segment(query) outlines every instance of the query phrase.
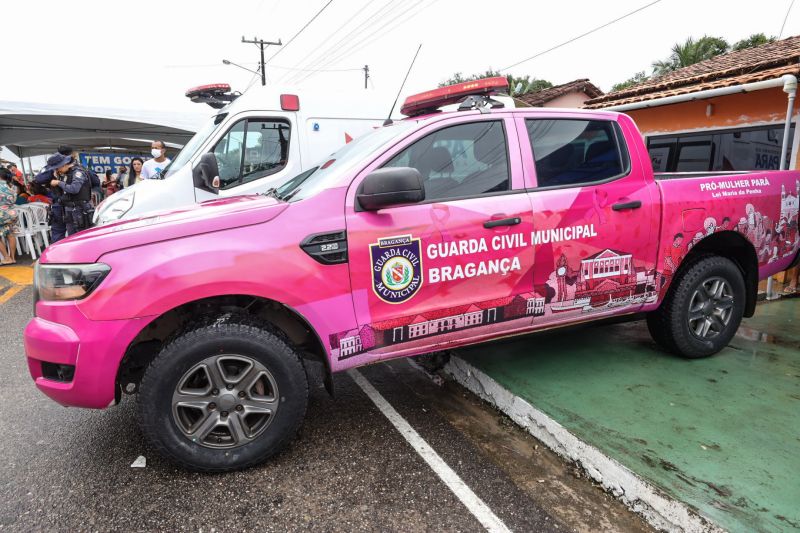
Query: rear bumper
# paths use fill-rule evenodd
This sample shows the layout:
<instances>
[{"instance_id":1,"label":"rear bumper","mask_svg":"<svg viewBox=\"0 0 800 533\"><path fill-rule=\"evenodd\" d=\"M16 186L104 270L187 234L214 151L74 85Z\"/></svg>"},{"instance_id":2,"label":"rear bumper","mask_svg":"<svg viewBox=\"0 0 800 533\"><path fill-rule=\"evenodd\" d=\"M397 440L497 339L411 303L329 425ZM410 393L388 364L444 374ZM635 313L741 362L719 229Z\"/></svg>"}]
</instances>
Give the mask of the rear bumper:
<instances>
[{"instance_id":1,"label":"rear bumper","mask_svg":"<svg viewBox=\"0 0 800 533\"><path fill-rule=\"evenodd\" d=\"M115 402L116 377L120 362L130 344L145 325L150 322L150 318L108 321L92 321L85 317L76 306L60 304L56 313L36 313L51 319L57 317L58 322L39 317L33 318L27 325L24 332L24 344L29 370L36 385L44 394L62 405L90 408L106 408ZM74 367L74 373L69 381L56 379L51 372L47 372L42 363L49 363ZM40 301L37 305L37 312L49 304Z\"/></svg>"}]
</instances>

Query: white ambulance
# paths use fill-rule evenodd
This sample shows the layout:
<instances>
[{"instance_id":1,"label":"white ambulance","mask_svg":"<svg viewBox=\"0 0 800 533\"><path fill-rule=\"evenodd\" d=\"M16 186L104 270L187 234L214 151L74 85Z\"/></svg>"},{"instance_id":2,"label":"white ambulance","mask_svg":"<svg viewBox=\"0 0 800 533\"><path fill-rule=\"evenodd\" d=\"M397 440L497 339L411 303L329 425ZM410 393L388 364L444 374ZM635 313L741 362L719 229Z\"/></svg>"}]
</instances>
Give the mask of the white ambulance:
<instances>
[{"instance_id":1,"label":"white ambulance","mask_svg":"<svg viewBox=\"0 0 800 533\"><path fill-rule=\"evenodd\" d=\"M216 198L266 192L305 170L352 139L381 125L388 115L392 98L364 90L341 94L329 91L303 92L301 96L294 90L283 90L273 87L254 88L240 97L233 97L227 84L215 84L192 89L186 93L193 101L204 102L220 110L209 119L174 158L158 179L148 179L115 193L99 205L95 213L95 223L101 225L123 219L135 218L154 211L167 210ZM204 154L214 154L203 161L217 163L211 178L201 162Z\"/></svg>"}]
</instances>

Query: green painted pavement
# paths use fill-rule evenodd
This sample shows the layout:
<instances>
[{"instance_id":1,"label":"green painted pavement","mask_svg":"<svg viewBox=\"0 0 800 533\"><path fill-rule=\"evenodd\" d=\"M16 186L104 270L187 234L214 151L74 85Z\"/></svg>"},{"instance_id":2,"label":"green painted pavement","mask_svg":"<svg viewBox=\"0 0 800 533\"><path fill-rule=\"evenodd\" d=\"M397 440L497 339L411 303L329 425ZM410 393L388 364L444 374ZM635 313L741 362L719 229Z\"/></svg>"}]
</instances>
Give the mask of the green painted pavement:
<instances>
[{"instance_id":1,"label":"green painted pavement","mask_svg":"<svg viewBox=\"0 0 800 533\"><path fill-rule=\"evenodd\" d=\"M730 531L800 531L800 298L759 305L756 316L745 321L730 346L712 358L694 361L679 359L656 349L643 322L597 326L549 332L527 338L460 350L458 355L563 425L573 434L601 450L675 498L696 509Z\"/></svg>"}]
</instances>

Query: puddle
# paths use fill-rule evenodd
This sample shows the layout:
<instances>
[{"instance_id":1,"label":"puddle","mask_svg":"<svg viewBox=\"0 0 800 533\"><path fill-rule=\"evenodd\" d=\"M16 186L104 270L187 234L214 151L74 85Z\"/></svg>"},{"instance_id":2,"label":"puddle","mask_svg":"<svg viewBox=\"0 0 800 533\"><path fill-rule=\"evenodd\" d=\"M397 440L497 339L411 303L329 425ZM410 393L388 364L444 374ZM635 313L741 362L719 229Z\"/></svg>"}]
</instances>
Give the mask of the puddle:
<instances>
[{"instance_id":1,"label":"puddle","mask_svg":"<svg viewBox=\"0 0 800 533\"><path fill-rule=\"evenodd\" d=\"M747 340L772 344L779 344L779 343L775 336L768 333L757 330L744 325L740 325L736 334L737 337Z\"/></svg>"}]
</instances>

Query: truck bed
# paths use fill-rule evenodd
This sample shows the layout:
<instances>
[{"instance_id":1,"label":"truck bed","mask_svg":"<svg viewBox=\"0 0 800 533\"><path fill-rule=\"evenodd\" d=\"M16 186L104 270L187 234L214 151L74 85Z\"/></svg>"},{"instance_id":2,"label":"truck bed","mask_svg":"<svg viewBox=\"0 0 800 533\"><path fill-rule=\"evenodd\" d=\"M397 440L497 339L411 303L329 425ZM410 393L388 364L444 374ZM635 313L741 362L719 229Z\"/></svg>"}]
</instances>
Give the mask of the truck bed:
<instances>
[{"instance_id":1,"label":"truck bed","mask_svg":"<svg viewBox=\"0 0 800 533\"><path fill-rule=\"evenodd\" d=\"M666 255L685 257L696 244L715 233L728 232L732 238L748 241L755 249L760 280L788 268L800 251L800 234L798 230L798 207L800 203L800 171L756 171L752 172L717 172L661 173L655 174L662 201L662 213L658 270L664 270Z\"/></svg>"}]
</instances>

